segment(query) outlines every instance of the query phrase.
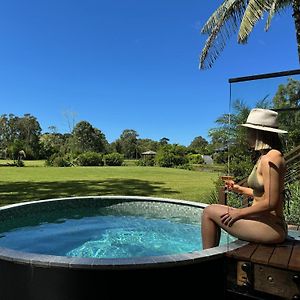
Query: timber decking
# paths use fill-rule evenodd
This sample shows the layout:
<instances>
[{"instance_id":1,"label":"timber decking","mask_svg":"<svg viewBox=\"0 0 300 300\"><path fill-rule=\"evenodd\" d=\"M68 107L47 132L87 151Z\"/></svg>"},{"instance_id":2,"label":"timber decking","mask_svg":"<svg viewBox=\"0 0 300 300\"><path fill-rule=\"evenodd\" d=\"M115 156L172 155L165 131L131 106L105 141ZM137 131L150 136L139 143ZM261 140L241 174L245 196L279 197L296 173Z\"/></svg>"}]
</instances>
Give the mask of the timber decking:
<instances>
[{"instance_id":1,"label":"timber decking","mask_svg":"<svg viewBox=\"0 0 300 300\"><path fill-rule=\"evenodd\" d=\"M296 233L293 237L289 237L284 243L273 245L267 245L250 243L235 250L230 251L225 254L226 268L227 266L226 279L227 299L300 299L300 240L299 238L300 232Z\"/></svg>"},{"instance_id":2,"label":"timber decking","mask_svg":"<svg viewBox=\"0 0 300 300\"><path fill-rule=\"evenodd\" d=\"M226 257L259 264L285 269L296 271L300 271L300 240L289 240L281 244L273 245L266 245L250 243L247 245L235 250L226 253Z\"/></svg>"}]
</instances>

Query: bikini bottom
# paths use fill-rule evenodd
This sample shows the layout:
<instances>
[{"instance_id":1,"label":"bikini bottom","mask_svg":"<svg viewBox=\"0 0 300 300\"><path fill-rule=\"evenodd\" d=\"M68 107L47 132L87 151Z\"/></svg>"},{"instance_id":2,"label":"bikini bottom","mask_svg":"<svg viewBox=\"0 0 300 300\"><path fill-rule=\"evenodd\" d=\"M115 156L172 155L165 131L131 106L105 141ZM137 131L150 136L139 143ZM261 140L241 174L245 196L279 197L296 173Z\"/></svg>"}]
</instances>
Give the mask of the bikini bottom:
<instances>
[{"instance_id":1,"label":"bikini bottom","mask_svg":"<svg viewBox=\"0 0 300 300\"><path fill-rule=\"evenodd\" d=\"M288 232L288 228L287 224L284 219L278 219L275 223L275 224L280 226L284 231L286 233Z\"/></svg>"},{"instance_id":2,"label":"bikini bottom","mask_svg":"<svg viewBox=\"0 0 300 300\"><path fill-rule=\"evenodd\" d=\"M284 218L277 217L274 215L266 215L264 221L271 226L273 226L270 224L274 224L280 227L285 233L287 236L288 230L288 226ZM258 216L252 216L248 218L250 219L259 220L261 221L261 216L257 217Z\"/></svg>"}]
</instances>

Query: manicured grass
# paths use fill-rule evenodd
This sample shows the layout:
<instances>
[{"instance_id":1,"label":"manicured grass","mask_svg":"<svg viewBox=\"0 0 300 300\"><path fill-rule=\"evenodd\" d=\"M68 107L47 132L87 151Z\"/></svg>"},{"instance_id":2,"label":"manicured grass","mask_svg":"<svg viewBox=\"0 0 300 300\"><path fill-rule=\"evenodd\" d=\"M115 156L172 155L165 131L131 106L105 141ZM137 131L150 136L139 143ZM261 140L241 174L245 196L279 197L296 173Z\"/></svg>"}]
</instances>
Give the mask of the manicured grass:
<instances>
[{"instance_id":1,"label":"manicured grass","mask_svg":"<svg viewBox=\"0 0 300 300\"><path fill-rule=\"evenodd\" d=\"M200 172L177 169L173 169L154 167L141 167L133 166L111 167L75 167L65 168L28 166L25 160L25 167L0 167L0 205L24 201L63 197L98 195L129 195L170 198L203 202L208 202L208 196L214 188L214 182L217 178L219 174L214 172Z\"/></svg>"},{"instance_id":2,"label":"manicured grass","mask_svg":"<svg viewBox=\"0 0 300 300\"><path fill-rule=\"evenodd\" d=\"M25 166L27 167L28 166L37 167L41 167L45 166L45 160L25 160L23 161ZM5 160L1 159L0 162L0 166L8 166L13 165L14 161L12 160Z\"/></svg>"},{"instance_id":3,"label":"manicured grass","mask_svg":"<svg viewBox=\"0 0 300 300\"><path fill-rule=\"evenodd\" d=\"M122 163L126 166L137 166L137 164L138 160L132 160L134 159L130 160L124 160L124 163Z\"/></svg>"}]
</instances>

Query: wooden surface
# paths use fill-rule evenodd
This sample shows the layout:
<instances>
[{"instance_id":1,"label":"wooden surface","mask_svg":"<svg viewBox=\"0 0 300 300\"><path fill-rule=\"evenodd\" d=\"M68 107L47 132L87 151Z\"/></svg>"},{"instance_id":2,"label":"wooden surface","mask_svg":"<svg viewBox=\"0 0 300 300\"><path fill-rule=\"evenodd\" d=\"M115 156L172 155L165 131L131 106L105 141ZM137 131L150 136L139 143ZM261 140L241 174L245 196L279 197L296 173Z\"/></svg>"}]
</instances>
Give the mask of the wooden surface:
<instances>
[{"instance_id":1,"label":"wooden surface","mask_svg":"<svg viewBox=\"0 0 300 300\"><path fill-rule=\"evenodd\" d=\"M239 299L258 299L279 300L300 299L300 233L296 232L294 238L290 237L283 243L272 245L267 245L251 243L235 250L230 251L225 254L227 271L226 276L226 295L228 300Z\"/></svg>"},{"instance_id":2,"label":"wooden surface","mask_svg":"<svg viewBox=\"0 0 300 300\"><path fill-rule=\"evenodd\" d=\"M271 266L273 267L295 271L300 271L300 241L295 239L289 239L284 242L285 243L273 245L266 245L251 243L235 250L230 251L226 253L226 257L237 259L235 260L248 261L254 263Z\"/></svg>"}]
</instances>

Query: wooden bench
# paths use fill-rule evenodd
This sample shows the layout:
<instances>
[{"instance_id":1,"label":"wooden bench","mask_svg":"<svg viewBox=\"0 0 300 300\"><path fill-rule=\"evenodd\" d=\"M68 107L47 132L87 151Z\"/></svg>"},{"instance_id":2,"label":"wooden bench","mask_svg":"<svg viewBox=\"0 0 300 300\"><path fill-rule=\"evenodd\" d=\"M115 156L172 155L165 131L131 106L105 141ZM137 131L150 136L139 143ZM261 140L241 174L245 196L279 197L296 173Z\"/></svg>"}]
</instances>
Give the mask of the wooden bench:
<instances>
[{"instance_id":1,"label":"wooden bench","mask_svg":"<svg viewBox=\"0 0 300 300\"><path fill-rule=\"evenodd\" d=\"M289 238L283 243L275 245L266 245L251 243L238 249L227 252L225 256L226 280L225 278L226 299L300 299L300 240Z\"/></svg>"}]
</instances>

